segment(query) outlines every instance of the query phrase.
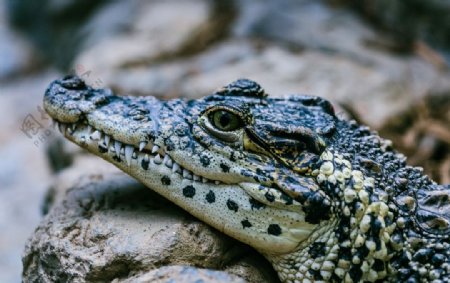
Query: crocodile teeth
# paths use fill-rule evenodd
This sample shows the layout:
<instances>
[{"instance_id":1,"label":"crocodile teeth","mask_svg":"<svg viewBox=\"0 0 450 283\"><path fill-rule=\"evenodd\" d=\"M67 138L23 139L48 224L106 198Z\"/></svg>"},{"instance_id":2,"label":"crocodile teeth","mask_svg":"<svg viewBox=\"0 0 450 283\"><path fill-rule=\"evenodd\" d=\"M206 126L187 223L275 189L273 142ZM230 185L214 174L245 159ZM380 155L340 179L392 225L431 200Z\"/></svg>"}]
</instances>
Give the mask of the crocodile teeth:
<instances>
[{"instance_id":1,"label":"crocodile teeth","mask_svg":"<svg viewBox=\"0 0 450 283\"><path fill-rule=\"evenodd\" d=\"M170 155L165 155L164 157L164 161L163 161L167 167L172 168L173 164L172 159L168 156Z\"/></svg>"},{"instance_id":2,"label":"crocodile teeth","mask_svg":"<svg viewBox=\"0 0 450 283\"><path fill-rule=\"evenodd\" d=\"M158 154L157 153L154 159L154 163L157 164L161 164L162 160L160 155Z\"/></svg>"},{"instance_id":3,"label":"crocodile teeth","mask_svg":"<svg viewBox=\"0 0 450 283\"><path fill-rule=\"evenodd\" d=\"M220 181L216 180L215 183L217 185L221 184L220 183Z\"/></svg>"},{"instance_id":4,"label":"crocodile teeth","mask_svg":"<svg viewBox=\"0 0 450 283\"><path fill-rule=\"evenodd\" d=\"M141 141L139 144L139 151L142 152L142 151L145 147L147 144L147 142L145 141Z\"/></svg>"},{"instance_id":5,"label":"crocodile teeth","mask_svg":"<svg viewBox=\"0 0 450 283\"><path fill-rule=\"evenodd\" d=\"M94 140L100 140L101 136L101 135L100 131L97 130L96 129L90 137Z\"/></svg>"},{"instance_id":6,"label":"crocodile teeth","mask_svg":"<svg viewBox=\"0 0 450 283\"><path fill-rule=\"evenodd\" d=\"M157 153L155 152L159 151L159 146L155 145L154 145L152 149L152 154Z\"/></svg>"},{"instance_id":7,"label":"crocodile teeth","mask_svg":"<svg viewBox=\"0 0 450 283\"><path fill-rule=\"evenodd\" d=\"M193 177L191 172L189 170L183 169L183 177L187 179L192 180Z\"/></svg>"},{"instance_id":8,"label":"crocodile teeth","mask_svg":"<svg viewBox=\"0 0 450 283\"><path fill-rule=\"evenodd\" d=\"M74 133L78 125L77 123L74 123L70 125L69 128L69 133L72 134Z\"/></svg>"},{"instance_id":9,"label":"crocodile teeth","mask_svg":"<svg viewBox=\"0 0 450 283\"><path fill-rule=\"evenodd\" d=\"M125 148L125 158L127 162L128 166L132 165L131 164L131 161L134 150L134 147L130 145L126 145Z\"/></svg>"},{"instance_id":10,"label":"crocodile teeth","mask_svg":"<svg viewBox=\"0 0 450 283\"><path fill-rule=\"evenodd\" d=\"M58 127L61 133L65 134L66 128L66 124L62 123L59 123Z\"/></svg>"},{"instance_id":11,"label":"crocodile teeth","mask_svg":"<svg viewBox=\"0 0 450 283\"><path fill-rule=\"evenodd\" d=\"M200 181L201 179L201 177L197 175L194 174L193 177L194 181Z\"/></svg>"},{"instance_id":12,"label":"crocodile teeth","mask_svg":"<svg viewBox=\"0 0 450 283\"><path fill-rule=\"evenodd\" d=\"M93 129L91 125L88 125L87 127L87 131L88 135L90 135L92 131L92 129Z\"/></svg>"},{"instance_id":13,"label":"crocodile teeth","mask_svg":"<svg viewBox=\"0 0 450 283\"><path fill-rule=\"evenodd\" d=\"M114 142L115 153L118 158L120 156L121 146L122 148L122 143L116 140Z\"/></svg>"},{"instance_id":14,"label":"crocodile teeth","mask_svg":"<svg viewBox=\"0 0 450 283\"><path fill-rule=\"evenodd\" d=\"M204 177L202 177L202 183L207 183L208 181L208 179Z\"/></svg>"},{"instance_id":15,"label":"crocodile teeth","mask_svg":"<svg viewBox=\"0 0 450 283\"><path fill-rule=\"evenodd\" d=\"M108 147L110 142L111 137L110 136L105 134L104 137L104 143L106 147Z\"/></svg>"},{"instance_id":16,"label":"crocodile teeth","mask_svg":"<svg viewBox=\"0 0 450 283\"><path fill-rule=\"evenodd\" d=\"M147 154L145 154L143 159L144 159L145 162L148 162L149 160L149 155Z\"/></svg>"},{"instance_id":17,"label":"crocodile teeth","mask_svg":"<svg viewBox=\"0 0 450 283\"><path fill-rule=\"evenodd\" d=\"M175 162L173 163L172 172L175 172L179 170L180 168L179 164Z\"/></svg>"}]
</instances>

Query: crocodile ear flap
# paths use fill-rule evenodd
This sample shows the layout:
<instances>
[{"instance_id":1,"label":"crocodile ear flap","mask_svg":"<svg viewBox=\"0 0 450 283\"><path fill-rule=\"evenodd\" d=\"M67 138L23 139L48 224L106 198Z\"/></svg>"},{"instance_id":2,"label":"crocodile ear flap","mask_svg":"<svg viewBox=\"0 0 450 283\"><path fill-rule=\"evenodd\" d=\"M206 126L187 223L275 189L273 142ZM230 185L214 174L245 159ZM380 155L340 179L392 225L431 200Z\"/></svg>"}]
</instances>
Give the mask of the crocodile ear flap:
<instances>
[{"instance_id":1,"label":"crocodile ear flap","mask_svg":"<svg viewBox=\"0 0 450 283\"><path fill-rule=\"evenodd\" d=\"M416 193L417 207L415 213L416 221L421 229L432 235L439 236L450 237L450 184L448 185L433 185L425 189L419 189Z\"/></svg>"}]
</instances>

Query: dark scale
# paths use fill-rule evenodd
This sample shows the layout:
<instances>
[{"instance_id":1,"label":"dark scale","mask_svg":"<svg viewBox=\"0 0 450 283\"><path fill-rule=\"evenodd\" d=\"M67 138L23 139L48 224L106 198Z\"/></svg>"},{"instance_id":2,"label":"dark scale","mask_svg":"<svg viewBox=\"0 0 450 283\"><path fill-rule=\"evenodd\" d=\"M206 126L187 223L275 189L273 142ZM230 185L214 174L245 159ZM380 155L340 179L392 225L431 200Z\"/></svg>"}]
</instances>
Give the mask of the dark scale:
<instances>
[{"instance_id":1,"label":"dark scale","mask_svg":"<svg viewBox=\"0 0 450 283\"><path fill-rule=\"evenodd\" d=\"M146 161L143 159L142 159L141 164L141 166L144 170L148 170L149 166L149 161L150 160Z\"/></svg>"},{"instance_id":2,"label":"dark scale","mask_svg":"<svg viewBox=\"0 0 450 283\"><path fill-rule=\"evenodd\" d=\"M310 245L308 252L311 257L314 258L315 258L326 255L325 254L325 248L326 246L324 242L314 242L314 243Z\"/></svg>"},{"instance_id":3,"label":"dark scale","mask_svg":"<svg viewBox=\"0 0 450 283\"><path fill-rule=\"evenodd\" d=\"M196 192L195 187L191 186L193 185L189 185L185 187L184 187L182 191L184 196L189 198L193 198L194 197Z\"/></svg>"},{"instance_id":4,"label":"dark scale","mask_svg":"<svg viewBox=\"0 0 450 283\"><path fill-rule=\"evenodd\" d=\"M200 161L203 167L207 167L210 163L210 158L207 156L203 155L200 157Z\"/></svg>"},{"instance_id":5,"label":"dark scale","mask_svg":"<svg viewBox=\"0 0 450 283\"><path fill-rule=\"evenodd\" d=\"M269 235L270 234L275 236L279 236L282 232L281 227L277 224L270 224L268 227L267 231Z\"/></svg>"},{"instance_id":6,"label":"dark scale","mask_svg":"<svg viewBox=\"0 0 450 283\"><path fill-rule=\"evenodd\" d=\"M253 198L250 198L249 201L252 210L254 209L258 210L264 208L265 206L264 204L260 202Z\"/></svg>"},{"instance_id":7,"label":"dark scale","mask_svg":"<svg viewBox=\"0 0 450 283\"><path fill-rule=\"evenodd\" d=\"M108 150L104 145L100 144L99 143L98 148L99 152L102 153L107 153L108 151Z\"/></svg>"},{"instance_id":8,"label":"dark scale","mask_svg":"<svg viewBox=\"0 0 450 283\"><path fill-rule=\"evenodd\" d=\"M268 192L266 192L265 195L264 195L267 200L267 201L272 202L274 202L275 198L273 195Z\"/></svg>"},{"instance_id":9,"label":"dark scale","mask_svg":"<svg viewBox=\"0 0 450 283\"><path fill-rule=\"evenodd\" d=\"M230 167L225 164L221 163L220 166L221 170L226 173L229 172L230 168Z\"/></svg>"},{"instance_id":10,"label":"dark scale","mask_svg":"<svg viewBox=\"0 0 450 283\"><path fill-rule=\"evenodd\" d=\"M205 198L208 203L214 203L216 199L215 194L211 189L206 195Z\"/></svg>"},{"instance_id":11,"label":"dark scale","mask_svg":"<svg viewBox=\"0 0 450 283\"><path fill-rule=\"evenodd\" d=\"M238 208L238 204L232 200L228 199L227 202L227 206L229 210L233 210L233 211L237 212L239 207Z\"/></svg>"},{"instance_id":12,"label":"dark scale","mask_svg":"<svg viewBox=\"0 0 450 283\"><path fill-rule=\"evenodd\" d=\"M252 225L249 221L248 219L244 219L246 220L242 220L241 223L244 229L247 228L253 227L252 226Z\"/></svg>"},{"instance_id":13,"label":"dark scale","mask_svg":"<svg viewBox=\"0 0 450 283\"><path fill-rule=\"evenodd\" d=\"M164 175L161 179L161 182L162 184L167 186L171 184L171 180L170 177L169 177L165 175L165 177Z\"/></svg>"}]
</instances>

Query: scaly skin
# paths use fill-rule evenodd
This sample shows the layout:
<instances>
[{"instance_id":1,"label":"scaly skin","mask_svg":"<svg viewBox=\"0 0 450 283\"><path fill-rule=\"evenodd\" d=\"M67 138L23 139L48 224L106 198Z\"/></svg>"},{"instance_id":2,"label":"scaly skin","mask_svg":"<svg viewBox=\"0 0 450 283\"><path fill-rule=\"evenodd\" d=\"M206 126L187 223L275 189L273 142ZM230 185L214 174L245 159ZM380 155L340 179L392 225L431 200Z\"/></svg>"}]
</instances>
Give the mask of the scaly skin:
<instances>
[{"instance_id":1,"label":"scaly skin","mask_svg":"<svg viewBox=\"0 0 450 283\"><path fill-rule=\"evenodd\" d=\"M119 97L107 90L88 87L78 77L68 77L52 83L46 92L44 100L45 109L57 122L65 137L116 166L211 226L257 249L270 261L284 282L383 282L450 282L450 186L435 185L420 169L406 166L405 157L393 150L390 143L365 127L337 118L329 102L317 97L303 96L290 96L283 98L268 98L259 85L249 80L239 80L202 99L188 101L179 99L161 101L153 97Z\"/></svg>"}]
</instances>

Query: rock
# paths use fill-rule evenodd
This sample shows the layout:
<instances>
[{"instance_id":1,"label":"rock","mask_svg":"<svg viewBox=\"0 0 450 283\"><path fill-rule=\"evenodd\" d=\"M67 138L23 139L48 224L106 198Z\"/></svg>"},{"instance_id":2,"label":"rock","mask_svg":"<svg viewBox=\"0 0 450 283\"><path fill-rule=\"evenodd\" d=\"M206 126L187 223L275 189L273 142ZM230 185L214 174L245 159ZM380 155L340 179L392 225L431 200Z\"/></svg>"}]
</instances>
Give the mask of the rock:
<instances>
[{"instance_id":1,"label":"rock","mask_svg":"<svg viewBox=\"0 0 450 283\"><path fill-rule=\"evenodd\" d=\"M166 266L153 270L142 275L135 276L131 278L122 281L118 280L112 281L115 283L123 282L124 283L147 283L145 282L164 283L169 281L172 282L203 282L226 283L242 283L247 282L241 278L237 276L231 275L225 272L197 268L185 266Z\"/></svg>"},{"instance_id":2,"label":"rock","mask_svg":"<svg viewBox=\"0 0 450 283\"><path fill-rule=\"evenodd\" d=\"M110 165L100 165L103 161L94 157L82 157L75 160L74 167L61 172L53 188L49 212L39 226L26 246L23 258L23 281L28 282L59 282L63 281L88 282L150 282L163 278L183 281L193 278L202 279L208 282L241 282L245 279L249 282L272 282L276 275L268 262L260 255L250 248L222 234L193 217ZM96 173L80 177L80 172L92 170L83 165L88 164L96 168ZM229 273L205 269L227 270ZM176 267L168 267L168 265L183 265Z\"/></svg>"}]
</instances>

